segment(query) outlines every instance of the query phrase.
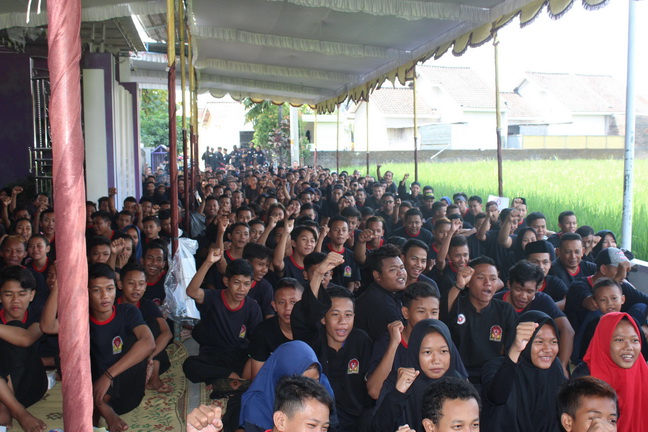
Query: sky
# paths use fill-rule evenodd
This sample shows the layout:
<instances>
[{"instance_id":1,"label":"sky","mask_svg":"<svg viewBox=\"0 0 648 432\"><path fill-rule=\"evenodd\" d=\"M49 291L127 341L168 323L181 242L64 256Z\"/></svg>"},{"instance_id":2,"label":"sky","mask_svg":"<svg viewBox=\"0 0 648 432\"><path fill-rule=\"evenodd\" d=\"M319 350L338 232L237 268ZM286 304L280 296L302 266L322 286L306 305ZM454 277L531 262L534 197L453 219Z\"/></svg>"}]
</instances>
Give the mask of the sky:
<instances>
[{"instance_id":1,"label":"sky","mask_svg":"<svg viewBox=\"0 0 648 432\"><path fill-rule=\"evenodd\" d=\"M626 81L628 29L628 1L634 1L636 13L636 84L638 93L648 94L648 28L648 2L633 0L610 0L608 5L600 9L591 11L583 8L580 0L575 0L572 8L559 19L553 21L544 9L534 22L522 29L517 18L499 31L500 82L502 91L510 91L520 82L523 71L582 73L588 74L611 75L625 85ZM494 82L494 61L493 44L490 42L478 48L470 48L463 56L455 57L450 51L436 61L428 61L428 65L457 66L470 66L487 81Z\"/></svg>"}]
</instances>

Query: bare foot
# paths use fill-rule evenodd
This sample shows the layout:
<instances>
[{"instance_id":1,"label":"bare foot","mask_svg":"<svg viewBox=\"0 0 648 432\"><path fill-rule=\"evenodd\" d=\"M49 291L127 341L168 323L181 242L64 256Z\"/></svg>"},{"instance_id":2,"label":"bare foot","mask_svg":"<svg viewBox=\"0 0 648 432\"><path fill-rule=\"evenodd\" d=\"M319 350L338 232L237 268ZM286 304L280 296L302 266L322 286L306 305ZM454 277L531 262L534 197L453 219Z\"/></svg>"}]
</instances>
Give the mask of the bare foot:
<instances>
[{"instance_id":1,"label":"bare foot","mask_svg":"<svg viewBox=\"0 0 648 432\"><path fill-rule=\"evenodd\" d=\"M30 414L29 412L25 411L24 413L16 417L16 419L25 432L41 432L46 430L48 428L44 422Z\"/></svg>"},{"instance_id":2,"label":"bare foot","mask_svg":"<svg viewBox=\"0 0 648 432\"><path fill-rule=\"evenodd\" d=\"M128 430L128 426L118 415L113 412L113 415L105 417L106 422L107 426L107 430L111 432L122 432Z\"/></svg>"},{"instance_id":3,"label":"bare foot","mask_svg":"<svg viewBox=\"0 0 648 432\"><path fill-rule=\"evenodd\" d=\"M106 420L107 428L110 432L122 432L128 430L128 425L119 417L108 403L104 402L103 404L96 406L102 417Z\"/></svg>"},{"instance_id":4,"label":"bare foot","mask_svg":"<svg viewBox=\"0 0 648 432\"><path fill-rule=\"evenodd\" d=\"M169 393L173 391L173 387L164 383L160 380L159 376L152 376L146 385L146 390L154 390L160 393Z\"/></svg>"}]
</instances>

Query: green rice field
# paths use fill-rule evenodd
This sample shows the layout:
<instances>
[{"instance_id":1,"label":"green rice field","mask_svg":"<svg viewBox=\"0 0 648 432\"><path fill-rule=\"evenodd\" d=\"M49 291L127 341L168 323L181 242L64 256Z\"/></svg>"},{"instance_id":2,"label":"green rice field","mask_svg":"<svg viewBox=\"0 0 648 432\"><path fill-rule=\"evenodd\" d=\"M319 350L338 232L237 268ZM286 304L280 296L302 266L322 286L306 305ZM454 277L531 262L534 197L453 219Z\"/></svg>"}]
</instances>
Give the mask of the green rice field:
<instances>
[{"instance_id":1,"label":"green rice field","mask_svg":"<svg viewBox=\"0 0 648 432\"><path fill-rule=\"evenodd\" d=\"M529 211L542 211L546 216L549 229L557 230L557 218L560 211L571 210L576 213L579 225L591 225L595 231L602 229L611 229L620 238L623 195L623 160L528 160L503 163L504 196L510 197L521 196L526 198ZM497 195L497 160L484 160L472 162L428 162L419 164L419 182L423 185L432 185L437 199L461 191L469 195L480 195L486 201L488 195ZM636 160L634 166L634 208L632 249L638 259L648 259L648 221L648 160ZM394 182L400 181L405 173L410 173L409 181L414 181L414 164L382 164L381 173L390 170L394 172ZM344 167L349 172L358 168L364 175L366 167ZM371 175L376 175L375 164L371 168Z\"/></svg>"}]
</instances>

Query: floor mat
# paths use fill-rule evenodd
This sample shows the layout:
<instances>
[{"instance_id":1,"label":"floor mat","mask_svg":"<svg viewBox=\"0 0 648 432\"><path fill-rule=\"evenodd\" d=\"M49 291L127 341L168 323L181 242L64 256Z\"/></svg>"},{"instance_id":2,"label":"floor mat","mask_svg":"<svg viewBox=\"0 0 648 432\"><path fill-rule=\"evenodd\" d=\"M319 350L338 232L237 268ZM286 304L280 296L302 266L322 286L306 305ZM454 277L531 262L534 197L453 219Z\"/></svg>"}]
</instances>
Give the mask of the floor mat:
<instances>
[{"instance_id":1,"label":"floor mat","mask_svg":"<svg viewBox=\"0 0 648 432\"><path fill-rule=\"evenodd\" d=\"M167 352L171 361L171 368L161 377L162 381L173 388L172 392L165 394L147 390L144 398L139 407L121 417L129 426L129 432L174 431L181 431L185 429L185 421L187 413L187 382L182 369L182 364L187 357L187 351L183 345L177 342L170 344L167 348ZM46 423L47 430L56 429L63 429L62 400L61 386L58 382L52 389L48 390L43 399L28 409L32 414ZM15 420L13 431L23 431Z\"/></svg>"}]
</instances>

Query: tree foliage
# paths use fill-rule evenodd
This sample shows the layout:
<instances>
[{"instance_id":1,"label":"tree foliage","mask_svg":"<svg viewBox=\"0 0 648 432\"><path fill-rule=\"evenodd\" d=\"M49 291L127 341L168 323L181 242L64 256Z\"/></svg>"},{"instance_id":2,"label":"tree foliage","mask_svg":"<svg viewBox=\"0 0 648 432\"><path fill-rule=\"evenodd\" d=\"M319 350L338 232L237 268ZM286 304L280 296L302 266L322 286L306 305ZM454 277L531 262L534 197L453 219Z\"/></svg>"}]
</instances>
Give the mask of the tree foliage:
<instances>
[{"instance_id":1,"label":"tree foliage","mask_svg":"<svg viewBox=\"0 0 648 432\"><path fill-rule=\"evenodd\" d=\"M141 141L145 147L156 147L160 145L169 146L168 90L142 89L140 95L140 137ZM182 117L177 115L176 118L177 140L178 151L182 150ZM176 105L176 113L180 109L180 105Z\"/></svg>"},{"instance_id":2,"label":"tree foliage","mask_svg":"<svg viewBox=\"0 0 648 432\"><path fill-rule=\"evenodd\" d=\"M276 105L269 101L264 101L257 104L248 98L243 101L244 105L247 110L246 115L246 121L252 123L254 129L253 144L270 151L277 157L280 164L285 165L290 164L290 138L289 105L285 103L282 105ZM305 136L303 127L300 127L300 155L303 159L309 150L309 146L308 141Z\"/></svg>"}]
</instances>

